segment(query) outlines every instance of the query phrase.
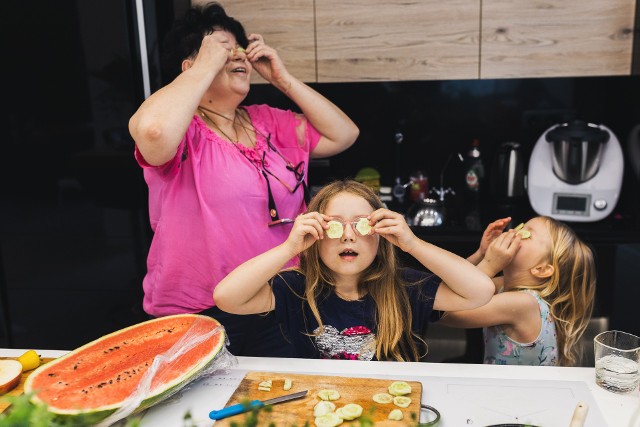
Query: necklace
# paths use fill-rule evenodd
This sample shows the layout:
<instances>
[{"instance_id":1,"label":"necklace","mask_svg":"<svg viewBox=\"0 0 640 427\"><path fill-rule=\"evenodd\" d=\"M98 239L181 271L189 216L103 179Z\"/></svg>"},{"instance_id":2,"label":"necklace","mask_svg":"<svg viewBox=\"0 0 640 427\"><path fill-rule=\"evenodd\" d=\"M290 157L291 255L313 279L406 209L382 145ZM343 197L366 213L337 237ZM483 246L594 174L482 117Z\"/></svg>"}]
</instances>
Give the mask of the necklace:
<instances>
[{"instance_id":1,"label":"necklace","mask_svg":"<svg viewBox=\"0 0 640 427\"><path fill-rule=\"evenodd\" d=\"M221 114L205 108L203 107L198 107L202 117L206 119L210 123L218 130L222 133L225 138L235 145L239 143L239 138L236 128L235 130L236 122L236 117L237 115L234 110L234 118L230 119L227 117ZM206 114L204 110L206 110L210 112L226 119L232 122L234 130L236 134L236 138L234 139L232 138L217 125L215 121L214 121Z\"/></svg>"},{"instance_id":2,"label":"necklace","mask_svg":"<svg viewBox=\"0 0 640 427\"><path fill-rule=\"evenodd\" d=\"M249 140L252 147L255 147L256 142L255 139L258 134L265 140L269 140L268 136L263 133L253 125L249 119L245 118L241 111L234 112L234 117L235 118L231 119L215 111L203 106L198 107L202 116L206 118L211 122L211 119L203 112L205 111L223 118L230 121L234 121L234 126L239 126L243 129ZM251 131L254 135L252 138L248 131ZM216 124L216 128L220 129L219 128ZM224 132L220 131L224 134Z\"/></svg>"}]
</instances>

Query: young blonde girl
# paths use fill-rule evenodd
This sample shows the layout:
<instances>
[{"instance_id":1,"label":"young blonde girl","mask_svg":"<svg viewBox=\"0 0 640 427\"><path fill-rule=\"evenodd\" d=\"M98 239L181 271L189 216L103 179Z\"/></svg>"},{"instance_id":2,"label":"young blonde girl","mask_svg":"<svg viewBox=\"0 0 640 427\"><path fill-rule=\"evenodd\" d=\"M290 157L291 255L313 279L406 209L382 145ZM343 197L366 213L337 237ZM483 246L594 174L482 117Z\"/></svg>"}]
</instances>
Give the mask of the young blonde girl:
<instances>
[{"instance_id":1,"label":"young blonde girl","mask_svg":"<svg viewBox=\"0 0 640 427\"><path fill-rule=\"evenodd\" d=\"M502 232L512 218L503 218L492 223L486 228L479 250L468 259L494 279L495 295L489 303L477 309L446 313L441 322L446 325L471 328L484 327L485 351L484 362L496 364L545 365L573 366L579 361L581 352L579 341L585 330L592 313L596 278L594 258L591 249L580 240L572 229L563 223L548 217L535 217L524 224L521 231L512 230ZM504 275L495 277L501 270Z\"/></svg>"},{"instance_id":2,"label":"young blonde girl","mask_svg":"<svg viewBox=\"0 0 640 427\"><path fill-rule=\"evenodd\" d=\"M297 357L372 360L419 360L423 342L418 335L425 322L437 319L432 310L464 310L479 307L492 297L494 286L488 276L463 258L421 240L413 234L402 215L384 208L382 202L370 188L354 181L346 180L332 183L323 188L312 200L306 213L297 217L288 239L282 244L244 263L229 274L214 290L214 299L222 310L237 314L252 314L273 311L295 348ZM399 268L394 246L412 255L432 273ZM329 221L338 221L343 230L339 238L328 238ZM300 268L280 271L289 260L300 254ZM372 227L362 235L363 222Z\"/></svg>"}]
</instances>

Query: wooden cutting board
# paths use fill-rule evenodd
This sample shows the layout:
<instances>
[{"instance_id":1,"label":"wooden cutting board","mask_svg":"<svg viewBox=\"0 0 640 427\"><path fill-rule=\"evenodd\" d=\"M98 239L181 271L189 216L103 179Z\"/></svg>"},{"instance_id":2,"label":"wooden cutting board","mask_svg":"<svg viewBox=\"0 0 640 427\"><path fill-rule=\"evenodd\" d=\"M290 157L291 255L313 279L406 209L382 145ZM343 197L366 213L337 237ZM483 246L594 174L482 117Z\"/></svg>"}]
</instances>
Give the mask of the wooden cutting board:
<instances>
[{"instance_id":1,"label":"wooden cutting board","mask_svg":"<svg viewBox=\"0 0 640 427\"><path fill-rule=\"evenodd\" d=\"M15 388L1 396L0 397L11 396L18 396L24 393L24 386L25 382L28 377L35 370L31 370L22 373L22 377L20 383ZM2 399L0 399L0 414L11 405ZM53 358L41 358L41 365L55 359ZM0 357L0 359L10 359L17 360L17 358L4 357Z\"/></svg>"},{"instance_id":2,"label":"wooden cutting board","mask_svg":"<svg viewBox=\"0 0 640 427\"><path fill-rule=\"evenodd\" d=\"M278 426L303 425L307 420L312 427L315 419L313 415L314 406L321 400L316 394L323 389L334 389L339 391L341 397L335 402L337 409L349 403L356 403L363 407L363 416L370 413L369 418L374 421L376 426L394 426L405 425L415 422L411 414L415 414L415 420L419 419L421 397L422 393L422 383L414 381L405 381L412 386L412 391L408 396L413 400L408 408L399 408L392 403L384 404L375 403L372 399L373 394L388 392L388 386L394 381L403 381L405 380L358 378L261 372L248 372L228 402L227 406L256 399L265 400L300 391L309 390L306 397L288 402L272 405L272 412L260 411L258 425L267 425L271 422ZM247 414L241 414L215 422L217 426L228 426L233 422L242 422ZM388 420L387 416L392 409L399 409L403 412L404 418L401 422ZM272 389L268 392L258 390L258 384L268 379L272 380ZM284 378L292 380L292 388L287 391L283 390ZM357 424L357 420L343 422L342 427Z\"/></svg>"}]
</instances>

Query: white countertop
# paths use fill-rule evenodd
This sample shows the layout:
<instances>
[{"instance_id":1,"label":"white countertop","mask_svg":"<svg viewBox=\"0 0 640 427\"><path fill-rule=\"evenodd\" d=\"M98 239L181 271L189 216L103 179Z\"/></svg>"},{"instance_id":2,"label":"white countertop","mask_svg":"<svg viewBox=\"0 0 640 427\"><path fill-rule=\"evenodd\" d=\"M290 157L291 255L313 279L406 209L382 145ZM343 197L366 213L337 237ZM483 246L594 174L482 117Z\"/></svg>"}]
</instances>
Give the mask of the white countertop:
<instances>
[{"instance_id":1,"label":"white countertop","mask_svg":"<svg viewBox=\"0 0 640 427\"><path fill-rule=\"evenodd\" d=\"M422 379L424 384L425 377L445 377L451 379L486 379L495 382L501 380L508 381L523 380L523 382L540 381L551 383L561 381L584 383L597 406L601 415L610 427L640 427L640 419L635 419L636 425L630 425L633 418L640 418L635 412L640 410L640 394L637 390L629 394L614 394L599 387L595 382L594 368L536 367L467 364L419 363L407 362L366 362L335 360L319 360L237 357L238 365L233 368L241 370L322 374L347 376L380 377L391 376L410 379L415 378ZM9 357L17 357L25 351L20 349L0 349L0 356ZM47 350L37 350L42 357L59 357L67 351ZM447 419L443 413L443 420ZM440 423L444 426L450 424Z\"/></svg>"}]
</instances>

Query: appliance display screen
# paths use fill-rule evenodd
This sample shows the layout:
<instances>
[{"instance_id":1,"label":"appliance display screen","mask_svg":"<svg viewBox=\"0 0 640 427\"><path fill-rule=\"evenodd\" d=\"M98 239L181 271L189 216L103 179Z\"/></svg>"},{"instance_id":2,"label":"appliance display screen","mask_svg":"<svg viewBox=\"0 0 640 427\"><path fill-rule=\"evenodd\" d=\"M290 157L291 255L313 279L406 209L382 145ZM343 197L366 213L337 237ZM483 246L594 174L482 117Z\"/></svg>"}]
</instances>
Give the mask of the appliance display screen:
<instances>
[{"instance_id":1,"label":"appliance display screen","mask_svg":"<svg viewBox=\"0 0 640 427\"><path fill-rule=\"evenodd\" d=\"M581 195L559 194L554 194L554 200L553 213L576 215L588 215L588 209L590 202L590 195Z\"/></svg>"}]
</instances>

